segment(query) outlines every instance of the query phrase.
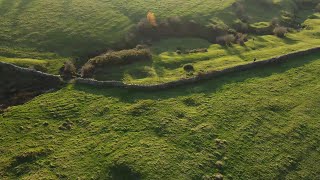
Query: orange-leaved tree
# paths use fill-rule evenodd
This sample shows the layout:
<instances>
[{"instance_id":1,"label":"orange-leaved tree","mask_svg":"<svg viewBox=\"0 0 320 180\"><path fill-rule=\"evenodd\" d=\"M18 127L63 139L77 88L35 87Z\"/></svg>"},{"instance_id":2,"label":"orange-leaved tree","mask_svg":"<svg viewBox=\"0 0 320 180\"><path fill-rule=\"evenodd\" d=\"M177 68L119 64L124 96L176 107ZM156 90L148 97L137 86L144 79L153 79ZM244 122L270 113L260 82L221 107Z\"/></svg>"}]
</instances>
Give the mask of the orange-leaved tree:
<instances>
[{"instance_id":1,"label":"orange-leaved tree","mask_svg":"<svg viewBox=\"0 0 320 180\"><path fill-rule=\"evenodd\" d=\"M147 19L149 23L153 26L157 26L157 22L155 14L153 12L149 11L147 14Z\"/></svg>"}]
</instances>

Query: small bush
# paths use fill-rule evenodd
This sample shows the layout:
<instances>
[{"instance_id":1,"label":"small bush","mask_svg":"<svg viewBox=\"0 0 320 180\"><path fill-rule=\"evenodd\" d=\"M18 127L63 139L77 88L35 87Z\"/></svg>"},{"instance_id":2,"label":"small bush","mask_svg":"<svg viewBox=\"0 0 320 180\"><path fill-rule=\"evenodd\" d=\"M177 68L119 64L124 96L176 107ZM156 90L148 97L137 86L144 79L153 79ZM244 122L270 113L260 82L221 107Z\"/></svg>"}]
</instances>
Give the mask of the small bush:
<instances>
[{"instance_id":1,"label":"small bush","mask_svg":"<svg viewBox=\"0 0 320 180\"><path fill-rule=\"evenodd\" d=\"M286 27L278 26L279 27L275 27L275 30L274 28L273 33L277 36L282 38L285 37L285 36L288 31Z\"/></svg>"},{"instance_id":2,"label":"small bush","mask_svg":"<svg viewBox=\"0 0 320 180\"><path fill-rule=\"evenodd\" d=\"M236 39L234 35L232 34L227 34L229 35L220 36L216 38L216 42L219 44L224 45L230 45L234 42L235 42Z\"/></svg>"},{"instance_id":3,"label":"small bush","mask_svg":"<svg viewBox=\"0 0 320 180\"><path fill-rule=\"evenodd\" d=\"M187 72L191 72L195 70L193 65L191 64L187 64L183 66L183 69Z\"/></svg>"},{"instance_id":4,"label":"small bush","mask_svg":"<svg viewBox=\"0 0 320 180\"><path fill-rule=\"evenodd\" d=\"M76 75L76 68L74 64L70 61L66 61L68 62L65 62L63 67L60 70L60 74L65 78L71 78Z\"/></svg>"},{"instance_id":5,"label":"small bush","mask_svg":"<svg viewBox=\"0 0 320 180\"><path fill-rule=\"evenodd\" d=\"M93 76L95 68L95 66L90 63L86 63L81 69L81 77L85 78L89 78Z\"/></svg>"}]
</instances>

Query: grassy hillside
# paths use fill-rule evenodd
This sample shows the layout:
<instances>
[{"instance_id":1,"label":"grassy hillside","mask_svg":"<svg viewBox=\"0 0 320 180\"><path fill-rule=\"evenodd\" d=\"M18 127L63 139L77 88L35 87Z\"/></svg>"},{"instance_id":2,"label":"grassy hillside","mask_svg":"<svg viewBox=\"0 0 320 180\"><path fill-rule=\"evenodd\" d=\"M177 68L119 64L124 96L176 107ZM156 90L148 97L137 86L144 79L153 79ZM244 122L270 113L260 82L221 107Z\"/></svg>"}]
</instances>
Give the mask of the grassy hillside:
<instances>
[{"instance_id":1,"label":"grassy hillside","mask_svg":"<svg viewBox=\"0 0 320 180\"><path fill-rule=\"evenodd\" d=\"M236 45L230 46L224 46L216 44L211 44L203 39L187 38L176 38L166 39L156 43L151 47L154 54L153 62L141 62L130 65L115 67L114 66L98 71L94 77L99 80L121 80L129 83L152 84L171 81L186 77L188 73L183 70L183 66L191 63L195 69L195 74L207 71L220 70L229 67L251 62L256 58L258 61L300 50L320 46L320 13L315 13L312 19L308 19L303 23L306 28L299 32L293 32L288 34L286 38L280 38L273 35L255 36L250 37L245 46ZM176 51L178 47L186 50L200 48L208 48L208 52L191 54L177 54Z\"/></svg>"},{"instance_id":2,"label":"grassy hillside","mask_svg":"<svg viewBox=\"0 0 320 180\"><path fill-rule=\"evenodd\" d=\"M234 74L195 85L170 90L154 92L139 92L130 90L110 89L97 89L85 86L77 86L71 85L59 91L42 95L24 105L12 107L0 116L0 176L4 179L108 179L128 178L133 179L206 179L219 172L227 179L319 179L320 141L319 123L320 83L319 79L320 53L293 60L285 64Z\"/></svg>"},{"instance_id":3,"label":"grassy hillside","mask_svg":"<svg viewBox=\"0 0 320 180\"><path fill-rule=\"evenodd\" d=\"M153 11L158 19L175 16L186 17L205 24L213 22L231 24L238 19L231 7L235 0L205 0L200 2L197 0L150 0L146 1L136 0L112 0L108 1L96 0L87 1L85 0L43 0L39 1L33 0L24 1L18 0L0 0L0 31L4 33L0 33L1 46L35 48L39 50L54 52L64 56L79 55L98 50L104 49L115 43L121 42L132 26L136 24L143 18L145 18L148 10ZM250 18L250 23L261 22L268 22L274 17L280 17L283 10L291 12L294 8L293 0L277 0L274 7L270 9L263 4L252 0L244 0L246 4L251 5L246 9L247 13Z\"/></svg>"},{"instance_id":4,"label":"grassy hillside","mask_svg":"<svg viewBox=\"0 0 320 180\"><path fill-rule=\"evenodd\" d=\"M320 52L290 60L286 63L266 66L262 68L231 74L192 85L160 91L142 91L113 88L98 88L70 83L58 91L45 93L22 105L10 107L0 114L0 179L95 179L108 179L112 180L131 179L161 179L212 180L222 176L227 179L320 179L320 146L320 108ZM205 25L214 24L220 27L232 26L241 21L257 31L268 27L273 18L295 20L285 37L281 38L271 35L271 31L259 34L248 30L249 40L242 46L235 44L224 46L193 37L168 38L149 42L153 58L125 65L117 63L106 67L98 66L94 78L101 80L119 80L127 83L152 84L171 81L199 74L206 71L219 70L229 67L261 60L320 45L320 13L316 13L311 6L297 10L294 0L243 0L241 5L234 4L236 0L83 0L0 0L0 61L11 63L55 74L68 59L77 59L76 64L79 65L87 59L78 59L94 52L105 50L119 43L123 44L126 37L135 25L145 18L148 11L152 11L158 20L176 16ZM13 100L20 100L8 77L21 78L13 72L2 75L3 84L7 85ZM200 53L181 54L181 51L203 48L208 50ZM195 69L194 74L188 73L182 67L187 64L192 65ZM124 59L109 54L109 59L123 60L129 57L122 51ZM137 49L131 51L131 57L138 59ZM237 34L231 29L224 29L224 33ZM31 81L25 80L29 83L20 82L30 91L29 85ZM4 92L0 97L7 97ZM310 0L298 0L306 2Z\"/></svg>"}]
</instances>

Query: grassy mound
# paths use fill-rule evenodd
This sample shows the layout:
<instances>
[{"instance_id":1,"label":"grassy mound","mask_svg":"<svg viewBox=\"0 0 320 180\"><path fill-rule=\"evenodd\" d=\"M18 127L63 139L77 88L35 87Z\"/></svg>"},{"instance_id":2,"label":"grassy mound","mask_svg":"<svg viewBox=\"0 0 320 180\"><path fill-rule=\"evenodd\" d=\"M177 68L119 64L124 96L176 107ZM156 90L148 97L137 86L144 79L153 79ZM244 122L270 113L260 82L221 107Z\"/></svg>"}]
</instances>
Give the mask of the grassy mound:
<instances>
[{"instance_id":1,"label":"grassy mound","mask_svg":"<svg viewBox=\"0 0 320 180\"><path fill-rule=\"evenodd\" d=\"M112 179L112 177L124 177L148 179L199 179L222 175L227 179L319 179L320 170L318 164L320 155L318 145L320 141L319 125L320 80L319 82L320 54L318 53L298 59L293 59L288 63L277 66L266 67L263 71L259 69L231 75L199 84L165 91L151 92L141 92L123 89L97 89L85 86L69 86L57 92L45 94L24 105L12 107L0 116L0 175L5 178L18 179L60 178L71 179ZM32 161L13 166L16 157L36 151L34 149L46 150L50 148L50 153L37 155ZM8 168L17 170L7 172Z\"/></svg>"}]
</instances>

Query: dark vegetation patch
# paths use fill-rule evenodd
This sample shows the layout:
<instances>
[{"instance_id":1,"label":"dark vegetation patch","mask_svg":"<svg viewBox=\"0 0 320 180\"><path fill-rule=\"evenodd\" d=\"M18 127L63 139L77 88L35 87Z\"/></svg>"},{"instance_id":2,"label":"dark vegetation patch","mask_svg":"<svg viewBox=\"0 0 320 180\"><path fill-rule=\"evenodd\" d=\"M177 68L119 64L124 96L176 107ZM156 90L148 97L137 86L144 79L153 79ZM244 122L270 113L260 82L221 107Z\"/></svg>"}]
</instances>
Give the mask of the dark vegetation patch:
<instances>
[{"instance_id":1,"label":"dark vegetation patch","mask_svg":"<svg viewBox=\"0 0 320 180\"><path fill-rule=\"evenodd\" d=\"M14 66L8 64L0 63L0 112L9 106L17 105L22 104L39 95L45 92L61 87L62 81L57 77L44 75L40 75L40 74L31 70L21 69Z\"/></svg>"},{"instance_id":2,"label":"dark vegetation patch","mask_svg":"<svg viewBox=\"0 0 320 180\"><path fill-rule=\"evenodd\" d=\"M215 38L223 35L228 34L228 28L215 24L203 25L193 20L191 20L181 17L172 17L162 20L155 26L146 19L142 19L136 26L128 36L128 40L131 42L144 42L149 43L159 40L172 37L192 37L205 39L213 43L217 42Z\"/></svg>"},{"instance_id":3,"label":"dark vegetation patch","mask_svg":"<svg viewBox=\"0 0 320 180\"><path fill-rule=\"evenodd\" d=\"M201 104L197 102L198 101L193 98L189 97L190 98L185 98L183 101L184 104L188 106L197 106Z\"/></svg>"},{"instance_id":4,"label":"dark vegetation patch","mask_svg":"<svg viewBox=\"0 0 320 180\"><path fill-rule=\"evenodd\" d=\"M110 171L108 175L110 180L138 180L142 179L140 173L136 172L130 167L129 166L124 164L119 164L121 165L115 165L109 169L111 170Z\"/></svg>"},{"instance_id":5,"label":"dark vegetation patch","mask_svg":"<svg viewBox=\"0 0 320 180\"><path fill-rule=\"evenodd\" d=\"M40 159L49 155L52 151L53 150L40 148L38 149L34 149L23 152L22 153L15 156L13 158L10 165L7 168L7 172L15 174L16 176L20 176L24 174L26 174L31 171L32 167L32 163Z\"/></svg>"},{"instance_id":6,"label":"dark vegetation patch","mask_svg":"<svg viewBox=\"0 0 320 180\"><path fill-rule=\"evenodd\" d=\"M154 104L155 103L151 100L142 100L135 104L130 107L129 108L129 113L133 115L138 116L144 113L146 113L151 110L152 110L152 108Z\"/></svg>"}]
</instances>

